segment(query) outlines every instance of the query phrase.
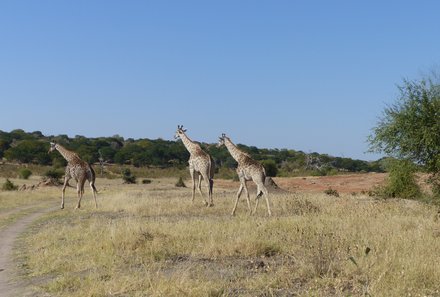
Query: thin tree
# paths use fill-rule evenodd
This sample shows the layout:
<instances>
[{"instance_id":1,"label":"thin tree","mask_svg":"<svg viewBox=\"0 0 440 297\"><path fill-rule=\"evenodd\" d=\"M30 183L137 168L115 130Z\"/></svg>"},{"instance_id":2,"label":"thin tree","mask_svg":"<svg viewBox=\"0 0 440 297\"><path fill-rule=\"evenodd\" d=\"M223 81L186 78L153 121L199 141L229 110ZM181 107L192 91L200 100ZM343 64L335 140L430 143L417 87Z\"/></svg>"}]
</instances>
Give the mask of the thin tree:
<instances>
[{"instance_id":1,"label":"thin tree","mask_svg":"<svg viewBox=\"0 0 440 297\"><path fill-rule=\"evenodd\" d=\"M386 107L376 127L373 128L372 134L368 138L371 152L381 152L399 159L405 159L415 163L421 166L430 174L434 193L440 196L440 101L440 84L435 82L432 75L431 78L419 80L404 80L403 85L398 87L400 94L396 103Z\"/></svg>"}]
</instances>

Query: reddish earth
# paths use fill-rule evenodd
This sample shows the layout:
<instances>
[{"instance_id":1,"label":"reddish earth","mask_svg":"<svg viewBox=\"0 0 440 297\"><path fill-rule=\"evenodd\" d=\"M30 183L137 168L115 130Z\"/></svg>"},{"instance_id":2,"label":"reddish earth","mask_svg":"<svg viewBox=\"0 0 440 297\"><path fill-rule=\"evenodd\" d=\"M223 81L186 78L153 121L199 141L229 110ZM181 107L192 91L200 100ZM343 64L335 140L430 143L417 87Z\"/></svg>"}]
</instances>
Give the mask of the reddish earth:
<instances>
[{"instance_id":1,"label":"reddish earth","mask_svg":"<svg viewBox=\"0 0 440 297\"><path fill-rule=\"evenodd\" d=\"M330 188L336 190L341 193L349 193L367 191L382 183L387 175L386 173L366 173L364 174L349 174L330 176L325 176L291 177L283 177L273 178L276 184L282 189L294 192L296 191L301 192L322 192ZM228 180L215 180L215 186L230 188L238 188L240 183Z\"/></svg>"},{"instance_id":2,"label":"reddish earth","mask_svg":"<svg viewBox=\"0 0 440 297\"><path fill-rule=\"evenodd\" d=\"M313 176L309 177L281 178L273 178L279 187L291 191L314 192L322 192L330 188L336 190L341 193L350 193L370 190L382 183L387 175L386 173L368 173L366 174L353 174L329 176L321 176L317 177Z\"/></svg>"}]
</instances>

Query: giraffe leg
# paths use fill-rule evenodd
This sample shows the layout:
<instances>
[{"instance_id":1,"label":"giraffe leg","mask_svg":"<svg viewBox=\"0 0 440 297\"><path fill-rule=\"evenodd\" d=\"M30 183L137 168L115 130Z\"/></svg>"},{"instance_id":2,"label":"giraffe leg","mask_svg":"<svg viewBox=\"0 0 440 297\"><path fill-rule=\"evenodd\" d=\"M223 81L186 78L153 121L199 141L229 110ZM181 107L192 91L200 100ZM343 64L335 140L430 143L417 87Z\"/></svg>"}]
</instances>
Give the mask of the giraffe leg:
<instances>
[{"instance_id":1,"label":"giraffe leg","mask_svg":"<svg viewBox=\"0 0 440 297\"><path fill-rule=\"evenodd\" d=\"M208 203L205 198L201 189L201 185L202 177L204 178L199 172L198 177L198 182L197 187L200 194L203 200L203 204L206 206L208 206Z\"/></svg>"},{"instance_id":2,"label":"giraffe leg","mask_svg":"<svg viewBox=\"0 0 440 297\"><path fill-rule=\"evenodd\" d=\"M236 195L236 199L231 215L234 216L235 214L236 208L240 197L244 187L243 184L244 183L241 183L238 191Z\"/></svg>"},{"instance_id":3,"label":"giraffe leg","mask_svg":"<svg viewBox=\"0 0 440 297\"><path fill-rule=\"evenodd\" d=\"M250 200L249 193L247 188L246 181L244 181L244 185L246 186L244 186L247 202L249 215L253 214L252 213L251 205Z\"/></svg>"},{"instance_id":4,"label":"giraffe leg","mask_svg":"<svg viewBox=\"0 0 440 297\"><path fill-rule=\"evenodd\" d=\"M66 176L64 180L64 182L62 190L62 194L61 209L64 209L64 204L65 190L67 185L70 178Z\"/></svg>"},{"instance_id":5,"label":"giraffe leg","mask_svg":"<svg viewBox=\"0 0 440 297\"><path fill-rule=\"evenodd\" d=\"M270 216L272 215L270 207L268 192L266 188L264 186L263 191L266 202L267 209L268 211L268 215Z\"/></svg>"},{"instance_id":6,"label":"giraffe leg","mask_svg":"<svg viewBox=\"0 0 440 297\"><path fill-rule=\"evenodd\" d=\"M75 209L79 209L81 205L81 201L84 191L84 186L85 180L79 180L77 183L77 187L78 201L77 205Z\"/></svg>"},{"instance_id":7,"label":"giraffe leg","mask_svg":"<svg viewBox=\"0 0 440 297\"><path fill-rule=\"evenodd\" d=\"M268 215L271 216L271 212L270 207L268 196L268 192L266 188L263 183L258 183L257 186L257 192L255 208L253 213L255 214L257 209L258 205L261 195L264 195L265 197L267 207L268 211Z\"/></svg>"},{"instance_id":8,"label":"giraffe leg","mask_svg":"<svg viewBox=\"0 0 440 297\"><path fill-rule=\"evenodd\" d=\"M211 178L210 180L207 174L203 175L203 179L205 182L206 187L208 195L208 199L209 203L207 201L205 205L211 207L214 206L212 196L211 182L212 184ZM199 180L199 188L200 186L200 178Z\"/></svg>"},{"instance_id":9,"label":"giraffe leg","mask_svg":"<svg viewBox=\"0 0 440 297\"><path fill-rule=\"evenodd\" d=\"M192 200L190 201L194 202L195 196L195 174L194 170L190 170L190 172L192 183Z\"/></svg>"}]
</instances>

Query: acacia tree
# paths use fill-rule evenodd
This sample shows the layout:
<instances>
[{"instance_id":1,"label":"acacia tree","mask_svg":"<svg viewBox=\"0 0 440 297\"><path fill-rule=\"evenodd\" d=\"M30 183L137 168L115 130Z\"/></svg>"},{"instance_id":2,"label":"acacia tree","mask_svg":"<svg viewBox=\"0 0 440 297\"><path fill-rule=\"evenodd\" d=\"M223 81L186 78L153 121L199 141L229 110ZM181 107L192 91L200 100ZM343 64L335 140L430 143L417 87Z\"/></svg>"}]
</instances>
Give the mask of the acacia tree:
<instances>
[{"instance_id":1,"label":"acacia tree","mask_svg":"<svg viewBox=\"0 0 440 297\"><path fill-rule=\"evenodd\" d=\"M439 178L440 174L440 85L431 79L424 79L419 81L415 81L404 80L403 85L399 87L400 95L396 103L386 108L376 127L373 128L372 135L369 135L370 151L375 152L382 152L399 159L406 159L424 167L428 173L432 173L433 189L437 194L440 194Z\"/></svg>"}]
</instances>

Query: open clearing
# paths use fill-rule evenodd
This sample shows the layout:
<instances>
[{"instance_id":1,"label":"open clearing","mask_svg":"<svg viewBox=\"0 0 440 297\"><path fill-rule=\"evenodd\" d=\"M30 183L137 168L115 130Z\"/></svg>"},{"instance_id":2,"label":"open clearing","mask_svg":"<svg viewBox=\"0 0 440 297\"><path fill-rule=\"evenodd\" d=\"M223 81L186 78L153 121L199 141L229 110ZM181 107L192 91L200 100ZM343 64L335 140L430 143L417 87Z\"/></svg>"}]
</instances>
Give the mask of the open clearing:
<instances>
[{"instance_id":1,"label":"open clearing","mask_svg":"<svg viewBox=\"0 0 440 297\"><path fill-rule=\"evenodd\" d=\"M17 242L16 260L25 282L34 283L35 296L367 296L440 296L440 226L438 208L408 200L378 200L358 193L371 187L361 187L343 190L337 187L345 176L332 185L322 178L274 179L279 185L294 192L271 192L274 217L267 217L264 203L260 203L256 216L248 216L244 196L240 201L235 218L230 216L238 183L230 181L216 180L214 188L214 208L203 208L199 194L191 204L191 189L174 187L175 179L153 179L151 184L121 185L121 181L98 179L99 209L94 209L90 191L86 190L81 210L74 210L76 192L70 188L66 192L66 209L53 211L40 218ZM49 196L56 208L60 202L60 187L29 192L0 193L1 200L20 199L21 195L32 194L43 203ZM297 183L336 189L342 194L340 198L324 195L319 188L301 190ZM350 177L347 184L354 185L354 177ZM384 178L368 176L369 180ZM254 202L254 190L250 197Z\"/></svg>"}]
</instances>

